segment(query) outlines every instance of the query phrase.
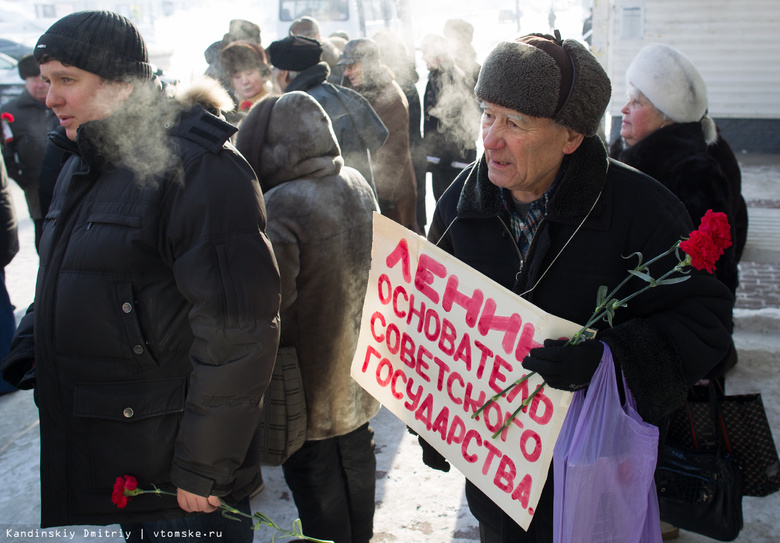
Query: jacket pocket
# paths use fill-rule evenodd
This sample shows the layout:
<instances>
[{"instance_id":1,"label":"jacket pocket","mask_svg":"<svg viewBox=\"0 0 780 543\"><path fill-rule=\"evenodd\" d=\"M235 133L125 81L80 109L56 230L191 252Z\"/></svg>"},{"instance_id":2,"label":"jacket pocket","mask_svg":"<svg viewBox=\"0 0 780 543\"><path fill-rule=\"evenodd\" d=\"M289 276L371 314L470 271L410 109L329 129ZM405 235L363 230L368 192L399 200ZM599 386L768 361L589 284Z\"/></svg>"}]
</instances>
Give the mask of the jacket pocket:
<instances>
[{"instance_id":1,"label":"jacket pocket","mask_svg":"<svg viewBox=\"0 0 780 543\"><path fill-rule=\"evenodd\" d=\"M126 337L127 344L132 352L134 358L143 367L157 367L158 363L151 348L151 343L143 332L139 318L138 311L138 303L132 283L120 283L116 285L117 305L120 311L121 319Z\"/></svg>"},{"instance_id":2,"label":"jacket pocket","mask_svg":"<svg viewBox=\"0 0 780 543\"><path fill-rule=\"evenodd\" d=\"M76 489L77 509L104 508L109 511L113 506L110 501L112 486L117 477L132 474L138 481L139 487L151 489L153 485L170 488L170 473L179 426L185 405L187 381L184 377L160 380L93 384L77 384L74 388L73 421L74 438L69 440L69 458L70 480ZM131 503L136 511L160 507L159 500L134 499Z\"/></svg>"}]
</instances>

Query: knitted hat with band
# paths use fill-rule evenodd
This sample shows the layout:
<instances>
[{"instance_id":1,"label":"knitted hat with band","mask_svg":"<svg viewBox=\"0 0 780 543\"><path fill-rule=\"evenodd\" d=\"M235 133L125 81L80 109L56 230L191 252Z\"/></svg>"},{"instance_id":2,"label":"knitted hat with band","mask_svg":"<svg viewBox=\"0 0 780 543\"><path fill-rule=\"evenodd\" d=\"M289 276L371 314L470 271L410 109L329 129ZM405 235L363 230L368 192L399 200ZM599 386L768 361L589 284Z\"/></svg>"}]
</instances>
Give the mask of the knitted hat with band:
<instances>
[{"instance_id":1,"label":"knitted hat with band","mask_svg":"<svg viewBox=\"0 0 780 543\"><path fill-rule=\"evenodd\" d=\"M123 80L133 79L152 80L154 70L150 64L146 45L137 27L128 19L116 13L105 11L80 11L66 16L55 22L39 39L34 51L35 58L39 63L43 60L50 59L78 68L111 80Z\"/></svg>"}]
</instances>

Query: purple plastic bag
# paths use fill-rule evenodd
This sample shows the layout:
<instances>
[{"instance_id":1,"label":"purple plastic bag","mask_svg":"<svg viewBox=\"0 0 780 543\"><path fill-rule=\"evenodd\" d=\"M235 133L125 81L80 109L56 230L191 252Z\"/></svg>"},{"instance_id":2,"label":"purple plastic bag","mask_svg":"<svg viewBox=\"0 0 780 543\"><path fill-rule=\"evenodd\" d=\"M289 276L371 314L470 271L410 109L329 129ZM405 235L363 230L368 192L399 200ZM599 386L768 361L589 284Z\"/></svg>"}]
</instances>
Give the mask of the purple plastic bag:
<instances>
[{"instance_id":1,"label":"purple plastic bag","mask_svg":"<svg viewBox=\"0 0 780 543\"><path fill-rule=\"evenodd\" d=\"M662 541L656 489L653 477L657 458L658 428L643 421L637 412L634 400L623 378L626 402L621 406L613 359L609 347L604 343L604 354L588 388L575 393L554 450L554 543L658 543Z\"/></svg>"}]
</instances>

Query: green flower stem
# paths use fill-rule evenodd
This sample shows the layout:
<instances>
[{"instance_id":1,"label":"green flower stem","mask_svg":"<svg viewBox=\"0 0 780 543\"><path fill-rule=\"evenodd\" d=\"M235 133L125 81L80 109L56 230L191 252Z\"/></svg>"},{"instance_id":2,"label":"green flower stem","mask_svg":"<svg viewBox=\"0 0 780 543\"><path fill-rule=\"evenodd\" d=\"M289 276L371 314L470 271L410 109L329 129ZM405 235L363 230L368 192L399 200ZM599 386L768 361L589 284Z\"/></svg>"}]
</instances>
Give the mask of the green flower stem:
<instances>
[{"instance_id":1,"label":"green flower stem","mask_svg":"<svg viewBox=\"0 0 780 543\"><path fill-rule=\"evenodd\" d=\"M520 405L512 414L492 436L493 439L497 438L509 425L513 421L523 408L530 404L530 403L537 394L542 391L546 383L544 382L536 388L533 393L531 393L527 399L523 401Z\"/></svg>"},{"instance_id":2,"label":"green flower stem","mask_svg":"<svg viewBox=\"0 0 780 543\"><path fill-rule=\"evenodd\" d=\"M643 264L641 253L633 253L638 254L640 261L629 273L597 306L587 323L568 340L565 345L577 344L584 341L583 334L593 325L603 319L607 318L610 313L625 305L631 300L649 289L661 284L671 275L678 272L682 273L684 267L690 265L690 257L686 255L685 259L678 261L677 265L657 279L654 279L645 273L652 264L676 251L680 244L679 240L673 246ZM614 297L632 278L637 277L636 273L642 273L647 277L638 277L648 282L644 287L622 299L615 301ZM531 372L507 386L504 390L494 395L475 411L471 418L475 418L492 403L496 402L505 394L537 373ZM493 434L494 439L501 433L546 385L544 381L507 419L498 431Z\"/></svg>"},{"instance_id":3,"label":"green flower stem","mask_svg":"<svg viewBox=\"0 0 780 543\"><path fill-rule=\"evenodd\" d=\"M296 519L293 523L293 531L289 531L284 529L279 526L266 515L261 512L255 512L252 516L230 506L220 499L219 508L225 518L240 521L235 515L251 519L255 522L252 529L257 531L261 525L269 527L281 533L283 537L294 537L317 543L334 543L329 540L323 540L303 535L300 520ZM143 494L147 494L177 496L176 493L165 491L154 485L154 490L145 490L138 488L131 490L124 489L124 496L131 497ZM277 535L272 536L272 542L276 540Z\"/></svg>"},{"instance_id":4,"label":"green flower stem","mask_svg":"<svg viewBox=\"0 0 780 543\"><path fill-rule=\"evenodd\" d=\"M487 408L490 404L497 401L503 395L511 390L516 386L523 383L531 377L537 373L535 372L531 372L512 383L508 385L505 389L498 393L494 395L488 400L479 408L473 413L471 418L475 418L480 415L483 410Z\"/></svg>"}]
</instances>

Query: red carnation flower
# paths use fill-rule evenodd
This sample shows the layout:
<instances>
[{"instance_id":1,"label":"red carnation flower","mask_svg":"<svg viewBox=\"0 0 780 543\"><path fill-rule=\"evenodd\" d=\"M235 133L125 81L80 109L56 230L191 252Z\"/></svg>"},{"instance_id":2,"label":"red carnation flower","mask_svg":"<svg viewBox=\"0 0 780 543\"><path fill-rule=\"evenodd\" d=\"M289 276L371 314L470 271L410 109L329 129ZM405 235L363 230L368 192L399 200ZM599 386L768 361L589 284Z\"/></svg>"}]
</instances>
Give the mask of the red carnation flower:
<instances>
[{"instance_id":1,"label":"red carnation flower","mask_svg":"<svg viewBox=\"0 0 780 543\"><path fill-rule=\"evenodd\" d=\"M694 268L702 270L703 269L712 274L715 269L715 263L719 259L723 252L711 235L701 230L692 231L689 239L681 242L680 247L691 259L691 264Z\"/></svg>"},{"instance_id":2,"label":"red carnation flower","mask_svg":"<svg viewBox=\"0 0 780 543\"><path fill-rule=\"evenodd\" d=\"M722 250L724 250L732 245L729 223L725 213L708 210L703 217L701 223L699 230L706 233L711 236L716 245Z\"/></svg>"},{"instance_id":3,"label":"red carnation flower","mask_svg":"<svg viewBox=\"0 0 780 543\"><path fill-rule=\"evenodd\" d=\"M134 491L137 487L137 482L135 478L129 475L125 475L116 479L113 489L111 501L119 508L126 508L128 501L128 496L125 491Z\"/></svg>"},{"instance_id":4,"label":"red carnation flower","mask_svg":"<svg viewBox=\"0 0 780 543\"><path fill-rule=\"evenodd\" d=\"M14 116L7 112L3 112L5 113L0 114L0 119L7 121L9 123L13 123L14 121Z\"/></svg>"},{"instance_id":5,"label":"red carnation flower","mask_svg":"<svg viewBox=\"0 0 780 543\"><path fill-rule=\"evenodd\" d=\"M240 110L245 111L251 108L253 104L252 101L248 100L244 100L240 105Z\"/></svg>"}]
</instances>

